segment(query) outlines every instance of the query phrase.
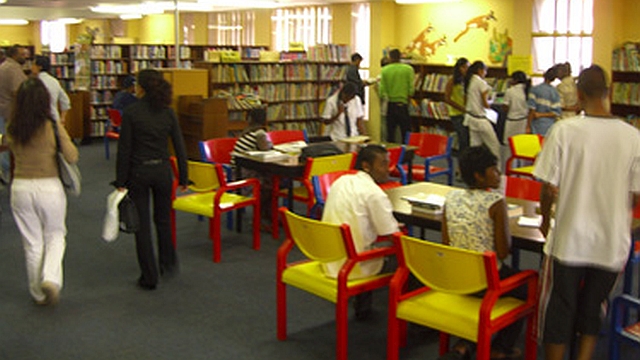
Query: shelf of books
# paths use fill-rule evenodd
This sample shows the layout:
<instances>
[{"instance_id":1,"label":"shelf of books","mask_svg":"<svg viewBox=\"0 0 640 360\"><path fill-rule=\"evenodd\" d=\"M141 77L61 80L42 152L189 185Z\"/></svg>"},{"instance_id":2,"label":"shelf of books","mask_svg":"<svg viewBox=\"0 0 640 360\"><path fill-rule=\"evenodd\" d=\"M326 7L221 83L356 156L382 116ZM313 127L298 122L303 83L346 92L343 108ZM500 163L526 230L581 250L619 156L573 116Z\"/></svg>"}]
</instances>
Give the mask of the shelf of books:
<instances>
[{"instance_id":1,"label":"shelf of books","mask_svg":"<svg viewBox=\"0 0 640 360\"><path fill-rule=\"evenodd\" d=\"M612 73L611 98L611 112L615 115L626 118L632 123L637 126L640 115L640 57L638 53L640 48L640 43L627 42L621 47L614 50L612 57Z\"/></svg>"},{"instance_id":2,"label":"shelf of books","mask_svg":"<svg viewBox=\"0 0 640 360\"><path fill-rule=\"evenodd\" d=\"M414 68L415 73L414 84L414 95L409 105L409 112L413 119L413 124L414 130L424 130L436 127L432 131L448 134L454 131L449 117L447 105L444 101L446 85L453 76L453 66L426 64L411 64ZM489 68L486 79L487 83L493 87L493 92L499 94L505 92L508 83L506 69L504 68Z\"/></svg>"},{"instance_id":3,"label":"shelf of books","mask_svg":"<svg viewBox=\"0 0 640 360\"><path fill-rule=\"evenodd\" d=\"M207 69L209 73L211 96L233 99L244 96L255 96L267 105L267 118L270 129L306 129L309 135L319 135L320 127L320 118L325 99L338 88L345 76L347 62L342 61L349 52L342 46L326 47L321 50L313 48L313 60L309 60L308 54L304 52L306 59L272 61L243 61L232 63L204 62L196 63L195 67ZM237 105L234 99L228 102L230 120L237 118L244 121L244 114L233 114L237 112L247 111ZM326 58L328 61L317 60Z\"/></svg>"},{"instance_id":4,"label":"shelf of books","mask_svg":"<svg viewBox=\"0 0 640 360\"><path fill-rule=\"evenodd\" d=\"M75 65L75 56L73 51L66 51L58 53L48 52L44 51L42 55L50 57L51 69L51 74L57 78L62 88L69 92L74 91L74 85L75 73L74 69Z\"/></svg>"}]
</instances>

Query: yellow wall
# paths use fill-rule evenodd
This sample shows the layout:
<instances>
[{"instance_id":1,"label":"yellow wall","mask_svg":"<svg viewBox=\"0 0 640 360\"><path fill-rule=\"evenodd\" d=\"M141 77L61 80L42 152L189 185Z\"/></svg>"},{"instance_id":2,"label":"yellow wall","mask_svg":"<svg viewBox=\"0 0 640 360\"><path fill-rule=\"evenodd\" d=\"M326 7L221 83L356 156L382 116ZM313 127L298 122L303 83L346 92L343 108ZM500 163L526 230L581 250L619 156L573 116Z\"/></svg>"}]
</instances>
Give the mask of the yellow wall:
<instances>
[{"instance_id":1,"label":"yellow wall","mask_svg":"<svg viewBox=\"0 0 640 360\"><path fill-rule=\"evenodd\" d=\"M7 25L0 25L0 46L8 46L16 44L25 45L36 45L36 38L39 44L39 33L35 37L34 30L34 26L37 26L38 24L31 21L29 24L21 26Z\"/></svg>"},{"instance_id":2,"label":"yellow wall","mask_svg":"<svg viewBox=\"0 0 640 360\"><path fill-rule=\"evenodd\" d=\"M150 15L146 16L141 19L139 37L139 42L143 44L175 44L175 31L174 16L171 14L160 14L158 15Z\"/></svg>"},{"instance_id":3,"label":"yellow wall","mask_svg":"<svg viewBox=\"0 0 640 360\"><path fill-rule=\"evenodd\" d=\"M271 9L260 9L255 11L255 45L271 47L272 32L271 25Z\"/></svg>"},{"instance_id":4,"label":"yellow wall","mask_svg":"<svg viewBox=\"0 0 640 360\"><path fill-rule=\"evenodd\" d=\"M331 6L332 18L332 42L336 44L351 44L351 4L335 4Z\"/></svg>"}]
</instances>

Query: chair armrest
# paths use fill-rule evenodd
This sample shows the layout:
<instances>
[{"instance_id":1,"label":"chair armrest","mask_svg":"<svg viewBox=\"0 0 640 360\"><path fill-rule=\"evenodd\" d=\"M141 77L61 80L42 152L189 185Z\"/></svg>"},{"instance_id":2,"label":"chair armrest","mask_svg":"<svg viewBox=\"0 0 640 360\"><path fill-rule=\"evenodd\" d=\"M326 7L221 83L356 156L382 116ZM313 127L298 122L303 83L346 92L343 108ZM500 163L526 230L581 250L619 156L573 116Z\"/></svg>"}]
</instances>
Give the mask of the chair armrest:
<instances>
[{"instance_id":1,"label":"chair armrest","mask_svg":"<svg viewBox=\"0 0 640 360\"><path fill-rule=\"evenodd\" d=\"M353 259L359 262L372 259L386 256L393 255L397 252L395 247L382 247L378 248L361 252L357 254L357 257Z\"/></svg>"},{"instance_id":2,"label":"chair armrest","mask_svg":"<svg viewBox=\"0 0 640 360\"><path fill-rule=\"evenodd\" d=\"M257 179L253 178L250 178L246 179L240 180L229 183L227 183L225 187L220 188L225 191L232 190L240 189L245 187L249 187L258 185L259 187L259 182Z\"/></svg>"},{"instance_id":3,"label":"chair armrest","mask_svg":"<svg viewBox=\"0 0 640 360\"><path fill-rule=\"evenodd\" d=\"M428 163L429 163L432 161L442 159L446 159L450 156L447 154L443 154L439 155L436 155L428 157L425 158L425 162Z\"/></svg>"},{"instance_id":4,"label":"chair armrest","mask_svg":"<svg viewBox=\"0 0 640 360\"><path fill-rule=\"evenodd\" d=\"M622 331L623 327L627 325L628 320L629 316L627 316L629 308L640 310L640 299L635 298L627 294L622 294L614 299L612 305L611 324L613 329L611 330L618 332L618 333Z\"/></svg>"},{"instance_id":5,"label":"chair armrest","mask_svg":"<svg viewBox=\"0 0 640 360\"><path fill-rule=\"evenodd\" d=\"M233 177L232 174L232 170L233 170L230 164L221 164L222 166L228 182L231 182Z\"/></svg>"},{"instance_id":6,"label":"chair armrest","mask_svg":"<svg viewBox=\"0 0 640 360\"><path fill-rule=\"evenodd\" d=\"M499 283L500 287L497 291L498 294L501 295L510 291L531 281L536 281L538 277L538 273L533 270L525 270L518 273L500 281Z\"/></svg>"}]
</instances>

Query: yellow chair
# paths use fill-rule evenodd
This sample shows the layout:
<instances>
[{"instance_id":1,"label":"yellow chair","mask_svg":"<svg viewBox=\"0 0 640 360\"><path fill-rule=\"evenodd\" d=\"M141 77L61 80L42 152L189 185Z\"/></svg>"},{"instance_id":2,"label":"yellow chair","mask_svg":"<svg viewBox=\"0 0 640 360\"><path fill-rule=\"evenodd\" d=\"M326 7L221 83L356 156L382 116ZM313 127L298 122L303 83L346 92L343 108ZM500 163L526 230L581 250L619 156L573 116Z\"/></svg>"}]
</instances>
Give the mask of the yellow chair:
<instances>
[{"instance_id":1,"label":"yellow chair","mask_svg":"<svg viewBox=\"0 0 640 360\"><path fill-rule=\"evenodd\" d=\"M293 200L304 202L307 207L307 215L310 216L312 208L315 202L314 189L313 191L312 177L335 171L348 170L353 168L355 158L353 153L347 153L345 154L319 157L315 158L307 158L303 176L299 179L293 179L301 182L300 186L293 187ZM280 178L275 176L274 180L272 200L272 235L275 240L279 237L278 210L278 198L288 198L289 194L288 189L280 190Z\"/></svg>"},{"instance_id":2,"label":"yellow chair","mask_svg":"<svg viewBox=\"0 0 640 360\"><path fill-rule=\"evenodd\" d=\"M533 165L514 167L512 163L516 160L523 160L533 162L541 150L543 142L543 136L536 134L518 134L520 135L515 135L509 138L509 143L511 151L511 156L507 161L505 174L508 176L527 176L533 178Z\"/></svg>"},{"instance_id":3,"label":"yellow chair","mask_svg":"<svg viewBox=\"0 0 640 360\"><path fill-rule=\"evenodd\" d=\"M394 254L396 248L381 248L359 253L356 252L348 225L335 225L299 216L282 207L280 211L286 234L286 239L279 249L277 256L277 336L279 340L287 340L286 285L295 287L320 297L336 304L337 359L347 360L347 331L348 299L352 296L388 285L392 275L391 273L353 280L348 279L349 275L359 262ZM346 259L336 280L326 276L323 269L323 263ZM308 259L301 262L287 262L287 257L295 244Z\"/></svg>"},{"instance_id":4,"label":"yellow chair","mask_svg":"<svg viewBox=\"0 0 640 360\"><path fill-rule=\"evenodd\" d=\"M398 359L400 345L406 344L406 321L435 329L440 330L440 356L448 351L450 334L472 341L477 343L477 359L490 360L491 336L501 329L521 318L527 317L526 347L526 360L535 360L537 353L535 334L537 275L535 271L527 270L503 280L499 280L496 257L493 252L480 253L429 242L396 233L394 239L399 248L398 255L399 267L394 276L390 286L387 360ZM526 301L500 296L522 285L526 285L528 294ZM424 286L405 294L406 282L410 271ZM481 290L487 290L483 297L473 296Z\"/></svg>"},{"instance_id":5,"label":"yellow chair","mask_svg":"<svg viewBox=\"0 0 640 360\"><path fill-rule=\"evenodd\" d=\"M253 206L253 248L258 251L260 247L260 185L257 179L247 179L230 183L227 183L221 165L202 162L188 161L189 186L190 194L178 196L176 192L178 182L174 180L173 201L173 207L171 215L173 241L175 246L176 238L175 210L182 211L208 217L209 221L209 236L213 242L213 262L220 262L221 256L221 221L222 213L245 207ZM244 188L251 190L251 196L246 196L235 193ZM175 158L172 158L172 164L175 173Z\"/></svg>"}]
</instances>

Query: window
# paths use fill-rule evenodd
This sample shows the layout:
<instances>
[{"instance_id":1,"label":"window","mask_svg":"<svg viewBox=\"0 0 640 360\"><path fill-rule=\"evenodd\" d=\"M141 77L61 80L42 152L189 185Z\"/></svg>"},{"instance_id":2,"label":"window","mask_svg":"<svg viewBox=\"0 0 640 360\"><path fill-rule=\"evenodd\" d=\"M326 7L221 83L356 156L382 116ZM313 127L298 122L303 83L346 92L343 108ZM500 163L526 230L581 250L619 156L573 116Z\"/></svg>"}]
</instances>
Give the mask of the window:
<instances>
[{"instance_id":1,"label":"window","mask_svg":"<svg viewBox=\"0 0 640 360\"><path fill-rule=\"evenodd\" d=\"M593 48L593 0L534 0L533 17L532 41L533 69L535 73L542 73L556 63L570 62L575 76L583 69L591 65Z\"/></svg>"},{"instance_id":2,"label":"window","mask_svg":"<svg viewBox=\"0 0 640 360\"><path fill-rule=\"evenodd\" d=\"M233 11L231 12L210 13L208 21L209 37L209 42L218 45L231 45L235 46L244 45L254 45L255 41L255 15L253 11Z\"/></svg>"},{"instance_id":3,"label":"window","mask_svg":"<svg viewBox=\"0 0 640 360\"><path fill-rule=\"evenodd\" d=\"M62 52L66 49L67 37L66 24L61 21L41 21L41 42L43 46L48 46L50 51L56 53Z\"/></svg>"},{"instance_id":4,"label":"window","mask_svg":"<svg viewBox=\"0 0 640 360\"><path fill-rule=\"evenodd\" d=\"M329 7L317 6L310 7L288 8L274 10L272 17L273 29L272 40L273 50L280 51L289 51L289 43L302 43L305 49L316 44L329 44L331 41L331 24L332 16Z\"/></svg>"}]
</instances>

